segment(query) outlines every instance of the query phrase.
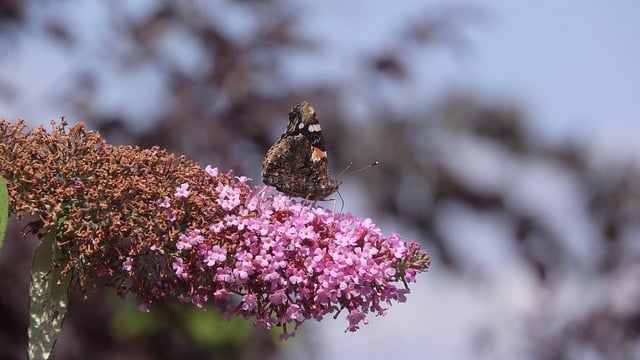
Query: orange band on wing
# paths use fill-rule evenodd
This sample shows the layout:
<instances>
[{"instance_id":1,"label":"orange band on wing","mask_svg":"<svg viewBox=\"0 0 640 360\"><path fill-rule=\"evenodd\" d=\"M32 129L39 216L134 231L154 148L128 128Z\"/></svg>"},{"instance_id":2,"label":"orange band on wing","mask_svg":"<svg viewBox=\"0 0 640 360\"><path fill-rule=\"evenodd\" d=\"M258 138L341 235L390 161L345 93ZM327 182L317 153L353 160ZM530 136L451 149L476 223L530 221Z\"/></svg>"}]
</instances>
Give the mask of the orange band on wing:
<instances>
[{"instance_id":1,"label":"orange band on wing","mask_svg":"<svg viewBox=\"0 0 640 360\"><path fill-rule=\"evenodd\" d=\"M326 158L326 153L319 148L317 147L312 146L313 150L320 159L322 159Z\"/></svg>"}]
</instances>

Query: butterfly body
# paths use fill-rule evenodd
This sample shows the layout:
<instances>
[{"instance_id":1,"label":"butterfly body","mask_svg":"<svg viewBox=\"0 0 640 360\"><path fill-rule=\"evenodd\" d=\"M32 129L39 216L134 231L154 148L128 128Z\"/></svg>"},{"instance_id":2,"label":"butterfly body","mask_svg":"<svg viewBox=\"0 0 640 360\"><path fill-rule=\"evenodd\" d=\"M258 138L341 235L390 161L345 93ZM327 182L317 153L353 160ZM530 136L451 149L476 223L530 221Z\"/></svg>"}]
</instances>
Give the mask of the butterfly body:
<instances>
[{"instance_id":1,"label":"butterfly body","mask_svg":"<svg viewBox=\"0 0 640 360\"><path fill-rule=\"evenodd\" d=\"M331 178L328 167L327 154L320 124L314 109L309 103L303 102L294 107L289 114L289 122L285 132L280 138L268 151L263 161L262 174L263 182L290 196L300 197L310 200L322 200L339 189L341 182Z\"/></svg>"}]
</instances>

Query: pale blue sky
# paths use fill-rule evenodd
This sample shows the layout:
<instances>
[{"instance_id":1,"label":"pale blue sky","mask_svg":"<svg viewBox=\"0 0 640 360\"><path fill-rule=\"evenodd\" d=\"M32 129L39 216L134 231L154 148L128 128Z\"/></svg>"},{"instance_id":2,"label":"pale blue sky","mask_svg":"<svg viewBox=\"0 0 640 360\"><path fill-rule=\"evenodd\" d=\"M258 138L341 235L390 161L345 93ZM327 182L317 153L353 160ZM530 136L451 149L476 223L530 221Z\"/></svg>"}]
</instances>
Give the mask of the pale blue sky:
<instances>
[{"instance_id":1,"label":"pale blue sky","mask_svg":"<svg viewBox=\"0 0 640 360\"><path fill-rule=\"evenodd\" d=\"M537 129L549 135L560 136L575 133L609 131L625 133L630 128L640 130L640 20L640 2L628 0L600 1L595 0L545 1L530 2L516 1L483 0L463 3L484 10L484 20L462 26L463 33L470 39L471 51L460 56L444 51L431 51L419 54L414 58L422 94L434 97L450 89L470 89L490 98L505 98L517 101L528 111ZM305 30L329 44L319 59L302 62L295 67L299 78L350 78L358 52L374 50L376 45L387 43L406 23L407 19L453 1L424 1L396 2L393 7L381 0L345 2L333 0L312 4Z\"/></svg>"},{"instance_id":2,"label":"pale blue sky","mask_svg":"<svg viewBox=\"0 0 640 360\"><path fill-rule=\"evenodd\" d=\"M426 101L435 101L445 92L455 89L469 89L482 96L515 100L526 109L538 131L555 136L571 134L609 132L626 136L630 129L640 131L640 44L637 38L640 31L640 2L629 0L614 0L606 2L594 0L539 1L535 2L492 0L454 2L459 5L471 5L483 11L482 21L471 22L461 27L471 46L471 51L457 55L444 49L416 52L412 58L416 76L406 89L390 89L389 96L404 108ZM395 39L410 18L454 4L450 1L410 1L390 3L381 0L349 1L326 0L322 2L289 2L305 12L302 31L322 41L324 46L321 52L308 58L292 57L288 74L300 82L333 79L347 83L355 88L368 86L354 69L362 64L363 51L368 54ZM98 59L88 57L83 53L71 54L76 61L68 61L70 54L39 40L35 31L23 35L19 48L10 48L1 59L0 79L18 88L18 101L0 102L0 116L10 119L23 118L34 121L56 118L62 114L73 116L68 110L60 107L60 101L48 98L47 93L66 91L64 79L85 60L91 62L85 66L101 66ZM100 37L105 29L104 14L98 1L71 3L66 7L54 6L57 16L73 19L71 24L84 39L91 34ZM131 97L120 91L121 97L105 96L116 109L127 108L133 121L157 107L158 102L151 99L147 105L138 97ZM241 35L249 22L247 14L240 11L228 13L229 6L215 5L214 9L225 10L223 18L215 11L211 16L227 22L229 30ZM116 80L131 83L127 88L141 86L147 89L159 89L149 85L153 78L137 75L124 78L116 76ZM91 24L91 32L81 31L82 25ZM152 1L135 3L154 6ZM163 94L147 97L154 100Z\"/></svg>"}]
</instances>

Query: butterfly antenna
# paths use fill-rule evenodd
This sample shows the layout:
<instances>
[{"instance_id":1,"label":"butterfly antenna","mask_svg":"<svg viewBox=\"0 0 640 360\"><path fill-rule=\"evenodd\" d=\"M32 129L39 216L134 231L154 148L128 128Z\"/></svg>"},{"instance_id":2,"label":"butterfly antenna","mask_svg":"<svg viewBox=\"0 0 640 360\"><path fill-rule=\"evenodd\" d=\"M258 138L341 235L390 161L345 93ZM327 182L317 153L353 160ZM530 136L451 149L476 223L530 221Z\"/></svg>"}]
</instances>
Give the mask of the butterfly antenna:
<instances>
[{"instance_id":1,"label":"butterfly antenna","mask_svg":"<svg viewBox=\"0 0 640 360\"><path fill-rule=\"evenodd\" d=\"M380 162L378 161L374 161L374 162L368 165L358 169L352 171L345 174L346 171L351 167L352 163L351 163L339 174L339 178L346 178L346 177L354 175L368 169L376 166L380 164Z\"/></svg>"},{"instance_id":2,"label":"butterfly antenna","mask_svg":"<svg viewBox=\"0 0 640 360\"><path fill-rule=\"evenodd\" d=\"M351 162L338 174L338 178L342 178L342 177L345 173L346 172L350 169L353 164L353 162Z\"/></svg>"}]
</instances>

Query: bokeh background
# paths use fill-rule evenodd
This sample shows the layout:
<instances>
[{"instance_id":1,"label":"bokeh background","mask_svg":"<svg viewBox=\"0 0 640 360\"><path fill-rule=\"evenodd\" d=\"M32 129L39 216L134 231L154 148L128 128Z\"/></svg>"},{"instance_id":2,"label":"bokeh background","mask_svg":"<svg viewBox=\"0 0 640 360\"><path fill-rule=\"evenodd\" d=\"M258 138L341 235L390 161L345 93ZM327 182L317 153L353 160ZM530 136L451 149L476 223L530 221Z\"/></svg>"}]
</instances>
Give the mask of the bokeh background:
<instances>
[{"instance_id":1,"label":"bokeh background","mask_svg":"<svg viewBox=\"0 0 640 360\"><path fill-rule=\"evenodd\" d=\"M204 1L69 1L1 0L0 5L0 117L36 126L64 116L71 122L83 121L113 144L159 145L179 154L251 177L259 184L262 156L284 129L288 110L303 99L311 102L320 116L334 174L352 161L357 167L378 160L382 165L346 179L341 189L346 211L374 219L387 234L394 230L423 244L432 257L432 270L419 276L406 303L393 305L386 317L376 318L356 333L343 333L347 323L343 318L306 323L293 340L277 342L273 333L254 329L250 322L222 320L214 311L205 312L177 303L158 304L149 314L137 313L135 299L120 300L111 289L98 288L85 299L75 292L53 359L390 359L640 359L640 139L640 3L633 1L562 1L517 2L490 0L467 2L429 1ZM18 236L24 223L12 222L0 257L0 359L25 359L29 267L37 239Z\"/></svg>"}]
</instances>

